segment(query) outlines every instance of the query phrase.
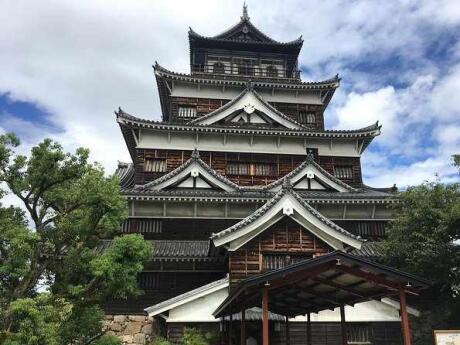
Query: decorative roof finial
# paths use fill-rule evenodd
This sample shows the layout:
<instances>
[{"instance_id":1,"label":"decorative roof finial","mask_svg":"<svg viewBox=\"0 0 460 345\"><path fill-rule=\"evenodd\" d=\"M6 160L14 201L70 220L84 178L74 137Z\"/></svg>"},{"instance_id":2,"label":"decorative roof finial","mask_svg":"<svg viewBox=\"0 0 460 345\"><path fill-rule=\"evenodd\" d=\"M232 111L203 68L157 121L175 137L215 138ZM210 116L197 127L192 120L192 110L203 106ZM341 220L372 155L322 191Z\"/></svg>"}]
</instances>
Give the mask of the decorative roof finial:
<instances>
[{"instance_id":1,"label":"decorative roof finial","mask_svg":"<svg viewBox=\"0 0 460 345\"><path fill-rule=\"evenodd\" d=\"M200 155L198 149L195 147L193 151L192 150L191 158L195 159L199 159L200 157Z\"/></svg>"},{"instance_id":2,"label":"decorative roof finial","mask_svg":"<svg viewBox=\"0 0 460 345\"><path fill-rule=\"evenodd\" d=\"M250 19L248 15L247 6L246 2L244 2L243 7L243 14L241 18L241 20L246 21L244 20L248 20Z\"/></svg>"}]
</instances>

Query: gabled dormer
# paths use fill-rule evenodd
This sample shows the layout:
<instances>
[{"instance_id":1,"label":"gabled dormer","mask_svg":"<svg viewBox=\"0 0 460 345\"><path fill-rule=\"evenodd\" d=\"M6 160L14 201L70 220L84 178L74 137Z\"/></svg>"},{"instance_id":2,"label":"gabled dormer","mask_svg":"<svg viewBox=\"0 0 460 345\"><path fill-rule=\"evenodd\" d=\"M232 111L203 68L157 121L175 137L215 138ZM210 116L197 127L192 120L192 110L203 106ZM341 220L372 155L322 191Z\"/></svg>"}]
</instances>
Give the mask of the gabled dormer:
<instances>
[{"instance_id":1,"label":"gabled dormer","mask_svg":"<svg viewBox=\"0 0 460 345\"><path fill-rule=\"evenodd\" d=\"M298 130L306 129L306 127L293 119L283 114L263 99L254 89L251 83L248 83L247 88L231 101L214 111L206 115L190 121L190 124L201 125L220 125L243 126L262 126L275 127Z\"/></svg>"},{"instance_id":2,"label":"gabled dormer","mask_svg":"<svg viewBox=\"0 0 460 345\"><path fill-rule=\"evenodd\" d=\"M206 190L230 192L238 190L238 186L223 176L217 173L200 159L198 151L194 150L190 159L182 165L165 175L144 185L138 186L135 188L139 191L146 192L180 190Z\"/></svg>"}]
</instances>

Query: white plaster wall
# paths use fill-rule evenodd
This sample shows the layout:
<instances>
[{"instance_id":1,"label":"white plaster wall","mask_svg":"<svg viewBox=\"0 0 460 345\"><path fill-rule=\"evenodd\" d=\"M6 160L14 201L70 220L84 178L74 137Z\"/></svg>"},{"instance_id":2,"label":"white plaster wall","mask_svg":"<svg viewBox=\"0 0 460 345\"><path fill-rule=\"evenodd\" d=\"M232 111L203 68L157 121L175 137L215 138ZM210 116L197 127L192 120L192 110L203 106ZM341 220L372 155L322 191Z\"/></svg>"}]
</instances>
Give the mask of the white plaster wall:
<instances>
[{"instance_id":1,"label":"white plaster wall","mask_svg":"<svg viewBox=\"0 0 460 345\"><path fill-rule=\"evenodd\" d=\"M378 322L383 321L400 321L398 310L393 307L378 301L370 301L357 304L353 307L349 306L345 306L345 319L349 322L369 322L374 321ZM336 308L334 311L329 310L325 310L315 314L311 314L311 320L314 322L340 322L340 309ZM306 317L302 316L291 319L294 321L306 321Z\"/></svg>"},{"instance_id":2,"label":"white plaster wall","mask_svg":"<svg viewBox=\"0 0 460 345\"><path fill-rule=\"evenodd\" d=\"M233 99L244 90L244 87L225 87L214 85L200 85L198 88L197 84L183 83L175 81L171 96L176 97L209 98L214 99L226 99L231 100ZM292 103L323 105L319 91L307 90L298 90L297 92L294 90L274 89L274 92L270 89L264 89L256 87L256 91L268 102L279 102Z\"/></svg>"},{"instance_id":3,"label":"white plaster wall","mask_svg":"<svg viewBox=\"0 0 460 345\"><path fill-rule=\"evenodd\" d=\"M228 295L227 288L224 288L208 295L195 300L172 309L169 312L169 317L166 322L218 322L219 320L214 318L212 314L225 299Z\"/></svg>"},{"instance_id":4,"label":"white plaster wall","mask_svg":"<svg viewBox=\"0 0 460 345\"><path fill-rule=\"evenodd\" d=\"M211 315L228 295L228 290L224 288L208 295L177 307L170 310L167 322L219 322ZM353 322L367 322L400 321L398 310L393 307L378 301L370 301L357 304L353 307L349 306L345 306L345 315L346 321ZM319 312L318 314L311 314L311 320L314 322L340 322L340 312L338 307L333 311L328 310ZM306 321L306 316L299 316L290 320L298 323Z\"/></svg>"},{"instance_id":5,"label":"white plaster wall","mask_svg":"<svg viewBox=\"0 0 460 345\"><path fill-rule=\"evenodd\" d=\"M242 152L284 154L306 154L306 147L313 148L317 148L319 155L328 156L338 156L359 157L360 155L356 148L356 142L352 139L335 139L331 145L331 139L317 139L294 137L279 137L260 136L254 135L251 140L251 135L238 135L236 134L226 135L226 140L223 134L213 133L199 133L198 135L191 133L171 132L168 137L167 131L161 131L148 129L141 129L140 141L137 148L152 149L164 149L189 150L195 148L206 151L209 150L223 152Z\"/></svg>"}]
</instances>

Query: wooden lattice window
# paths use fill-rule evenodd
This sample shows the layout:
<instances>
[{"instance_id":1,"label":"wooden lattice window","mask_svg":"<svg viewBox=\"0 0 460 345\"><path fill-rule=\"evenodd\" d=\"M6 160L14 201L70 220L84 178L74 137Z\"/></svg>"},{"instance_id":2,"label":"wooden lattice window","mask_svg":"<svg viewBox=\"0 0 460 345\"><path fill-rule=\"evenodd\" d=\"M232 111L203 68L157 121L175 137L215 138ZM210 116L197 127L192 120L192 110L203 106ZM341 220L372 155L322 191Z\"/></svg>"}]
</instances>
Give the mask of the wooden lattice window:
<instances>
[{"instance_id":1,"label":"wooden lattice window","mask_svg":"<svg viewBox=\"0 0 460 345\"><path fill-rule=\"evenodd\" d=\"M335 166L334 169L334 174L337 178L344 179L353 179L353 170L351 166Z\"/></svg>"},{"instance_id":2,"label":"wooden lattice window","mask_svg":"<svg viewBox=\"0 0 460 345\"><path fill-rule=\"evenodd\" d=\"M155 290L159 288L159 280L158 273L147 272L143 272L139 274L138 282L139 280L139 287L144 290Z\"/></svg>"},{"instance_id":3,"label":"wooden lattice window","mask_svg":"<svg viewBox=\"0 0 460 345\"><path fill-rule=\"evenodd\" d=\"M276 164L266 163L257 163L235 162L228 162L226 168L226 175L238 175L261 176L277 176L277 168Z\"/></svg>"},{"instance_id":4,"label":"wooden lattice window","mask_svg":"<svg viewBox=\"0 0 460 345\"><path fill-rule=\"evenodd\" d=\"M316 122L316 118L315 113L312 113L304 111L300 111L299 114L299 122L306 124L315 124Z\"/></svg>"},{"instance_id":5,"label":"wooden lattice window","mask_svg":"<svg viewBox=\"0 0 460 345\"><path fill-rule=\"evenodd\" d=\"M240 62L238 66L238 74L243 75L253 75L254 73L254 68L251 61L249 60L244 60Z\"/></svg>"},{"instance_id":6,"label":"wooden lattice window","mask_svg":"<svg viewBox=\"0 0 460 345\"><path fill-rule=\"evenodd\" d=\"M178 117L181 118L195 118L196 116L197 111L196 107L188 106L179 106L178 111Z\"/></svg>"},{"instance_id":7,"label":"wooden lattice window","mask_svg":"<svg viewBox=\"0 0 460 345\"><path fill-rule=\"evenodd\" d=\"M273 270L285 267L290 265L304 260L310 259L313 257L310 255L290 255L286 253L279 253L275 254L263 254L263 270L266 271Z\"/></svg>"},{"instance_id":8,"label":"wooden lattice window","mask_svg":"<svg viewBox=\"0 0 460 345\"><path fill-rule=\"evenodd\" d=\"M372 344L373 334L371 326L366 324L356 324L348 323L346 329L347 327L347 337L349 345L365 345Z\"/></svg>"},{"instance_id":9,"label":"wooden lattice window","mask_svg":"<svg viewBox=\"0 0 460 345\"><path fill-rule=\"evenodd\" d=\"M276 67L272 65L266 67L266 75L269 77L278 77L278 71Z\"/></svg>"},{"instance_id":10,"label":"wooden lattice window","mask_svg":"<svg viewBox=\"0 0 460 345\"><path fill-rule=\"evenodd\" d=\"M225 72L225 65L221 62L217 62L213 64L213 73L218 74L224 74Z\"/></svg>"},{"instance_id":11,"label":"wooden lattice window","mask_svg":"<svg viewBox=\"0 0 460 345\"><path fill-rule=\"evenodd\" d=\"M155 158L153 159L146 159L144 165L144 172L156 172L154 173L162 172L166 172L166 166L167 168L166 159L163 159Z\"/></svg>"}]
</instances>

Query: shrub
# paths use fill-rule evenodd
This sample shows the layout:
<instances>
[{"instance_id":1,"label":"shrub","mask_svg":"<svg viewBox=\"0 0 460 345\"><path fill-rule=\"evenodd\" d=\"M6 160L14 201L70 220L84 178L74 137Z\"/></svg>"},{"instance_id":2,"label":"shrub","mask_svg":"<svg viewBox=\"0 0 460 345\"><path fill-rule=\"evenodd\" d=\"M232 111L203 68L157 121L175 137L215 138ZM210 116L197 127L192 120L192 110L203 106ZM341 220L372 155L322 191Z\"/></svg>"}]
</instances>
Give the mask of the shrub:
<instances>
[{"instance_id":1,"label":"shrub","mask_svg":"<svg viewBox=\"0 0 460 345\"><path fill-rule=\"evenodd\" d=\"M184 330L182 340L182 345L209 345L209 342L202 333L198 330L194 328L184 328Z\"/></svg>"}]
</instances>

